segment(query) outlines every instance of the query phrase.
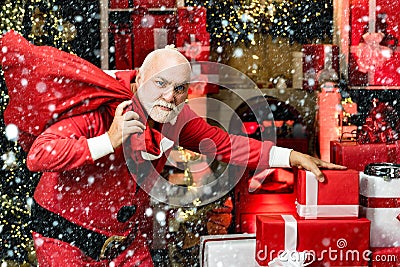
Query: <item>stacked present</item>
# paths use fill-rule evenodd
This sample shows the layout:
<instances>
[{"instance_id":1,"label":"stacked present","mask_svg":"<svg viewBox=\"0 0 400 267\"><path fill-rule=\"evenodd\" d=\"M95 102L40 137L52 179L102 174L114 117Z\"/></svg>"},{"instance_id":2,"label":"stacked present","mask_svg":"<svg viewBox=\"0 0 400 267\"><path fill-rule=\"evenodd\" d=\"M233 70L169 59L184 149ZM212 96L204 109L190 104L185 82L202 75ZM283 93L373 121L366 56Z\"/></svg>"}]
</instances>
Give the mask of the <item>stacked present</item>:
<instances>
[{"instance_id":1,"label":"stacked present","mask_svg":"<svg viewBox=\"0 0 400 267\"><path fill-rule=\"evenodd\" d=\"M400 141L398 141L398 135L397 133L400 129L400 125L398 117L393 107L386 103L379 102L375 99L373 102L373 107L369 113L362 128L357 135L357 141L330 141L330 160L334 163L347 166L348 168L363 171L368 164L378 162L384 162L395 163L400 162L399 151Z\"/></svg>"},{"instance_id":2,"label":"stacked present","mask_svg":"<svg viewBox=\"0 0 400 267\"><path fill-rule=\"evenodd\" d=\"M136 9L131 18L133 26L134 40L134 49L133 53L134 59L134 67L140 67L148 54L162 45L159 44L173 44L176 28L176 17L173 12L167 10L162 12L154 12L145 7L142 6Z\"/></svg>"},{"instance_id":3,"label":"stacked present","mask_svg":"<svg viewBox=\"0 0 400 267\"><path fill-rule=\"evenodd\" d=\"M371 262L372 266L379 267L388 266L400 266L400 165L387 163L383 164L371 164L366 167L365 171L360 173L360 212L361 216L365 217L371 221L370 243L372 252Z\"/></svg>"},{"instance_id":4,"label":"stacked present","mask_svg":"<svg viewBox=\"0 0 400 267\"><path fill-rule=\"evenodd\" d=\"M324 183L317 182L316 177L310 172L299 170L297 180L297 214L273 215L263 215L257 216L256 239L256 259L259 265L266 266L367 266L369 258L369 247L370 221L365 218L358 218L359 178L359 173L354 170L339 171L335 170L323 170L326 179Z\"/></svg>"},{"instance_id":5,"label":"stacked present","mask_svg":"<svg viewBox=\"0 0 400 267\"><path fill-rule=\"evenodd\" d=\"M400 86L400 74L397 70L400 66L400 53L397 48L398 41L400 36L398 29L398 11L400 4L400 0L353 0L350 6L350 26L351 24L350 39L349 74L349 81L350 85L363 86L367 85L380 86Z\"/></svg>"},{"instance_id":6,"label":"stacked present","mask_svg":"<svg viewBox=\"0 0 400 267\"><path fill-rule=\"evenodd\" d=\"M178 7L178 28L176 36L176 45L179 51L181 51L189 60L202 61L209 61L210 49L210 36L206 29L206 25L207 11L205 7L197 7Z\"/></svg>"}]
</instances>

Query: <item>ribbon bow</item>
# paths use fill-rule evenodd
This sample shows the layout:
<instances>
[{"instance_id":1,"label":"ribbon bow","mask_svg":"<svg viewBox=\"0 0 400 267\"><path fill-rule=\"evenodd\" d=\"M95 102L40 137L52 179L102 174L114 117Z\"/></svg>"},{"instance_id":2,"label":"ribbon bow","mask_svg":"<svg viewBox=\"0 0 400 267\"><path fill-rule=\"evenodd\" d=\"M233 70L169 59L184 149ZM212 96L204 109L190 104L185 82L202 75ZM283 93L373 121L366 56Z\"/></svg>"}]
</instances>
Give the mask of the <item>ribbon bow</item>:
<instances>
[{"instance_id":1,"label":"ribbon bow","mask_svg":"<svg viewBox=\"0 0 400 267\"><path fill-rule=\"evenodd\" d=\"M385 143L394 141L398 139L398 135L397 131L400 126L398 122L398 117L393 107L385 103L376 103L379 102L375 99L373 108L368 115L365 123L362 127L361 131L358 136L358 143L362 144L371 143ZM396 123L395 129L392 128L392 122Z\"/></svg>"},{"instance_id":2,"label":"ribbon bow","mask_svg":"<svg viewBox=\"0 0 400 267\"><path fill-rule=\"evenodd\" d=\"M358 66L360 71L366 73L369 71L372 71L381 66L392 56L393 50L385 46L380 45L380 42L384 39L384 34L381 32L371 33L369 32L363 35L365 43L360 43L356 49L357 61Z\"/></svg>"},{"instance_id":3,"label":"ribbon bow","mask_svg":"<svg viewBox=\"0 0 400 267\"><path fill-rule=\"evenodd\" d=\"M309 265L305 263L305 262L307 258L307 253L305 252L300 252L294 251L286 250L280 254L275 258L271 261L268 264L269 267L303 267Z\"/></svg>"}]
</instances>

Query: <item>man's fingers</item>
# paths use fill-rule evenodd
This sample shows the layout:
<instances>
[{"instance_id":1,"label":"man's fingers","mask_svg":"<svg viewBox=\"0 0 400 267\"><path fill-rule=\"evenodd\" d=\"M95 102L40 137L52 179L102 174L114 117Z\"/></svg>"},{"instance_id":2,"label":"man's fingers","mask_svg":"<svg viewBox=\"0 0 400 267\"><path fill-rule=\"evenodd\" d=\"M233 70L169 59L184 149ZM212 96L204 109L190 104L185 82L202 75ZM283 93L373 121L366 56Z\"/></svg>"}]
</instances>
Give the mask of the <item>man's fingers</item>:
<instances>
[{"instance_id":1,"label":"man's fingers","mask_svg":"<svg viewBox=\"0 0 400 267\"><path fill-rule=\"evenodd\" d=\"M317 166L330 169L333 169L344 170L348 168L345 166L335 164L320 160L319 160L316 162Z\"/></svg>"},{"instance_id":2,"label":"man's fingers","mask_svg":"<svg viewBox=\"0 0 400 267\"><path fill-rule=\"evenodd\" d=\"M313 164L310 169L311 172L315 175L317 180L320 182L324 182L325 180L325 178L323 174L317 166Z\"/></svg>"},{"instance_id":3,"label":"man's fingers","mask_svg":"<svg viewBox=\"0 0 400 267\"><path fill-rule=\"evenodd\" d=\"M135 126L131 126L133 127L125 128L124 127L123 134L125 136L130 136L132 134L139 133L143 133L143 129L141 127Z\"/></svg>"},{"instance_id":4,"label":"man's fingers","mask_svg":"<svg viewBox=\"0 0 400 267\"><path fill-rule=\"evenodd\" d=\"M125 113L124 116L124 120L127 121L133 120L137 120L139 119L139 115L135 112L133 111L129 111Z\"/></svg>"},{"instance_id":5,"label":"man's fingers","mask_svg":"<svg viewBox=\"0 0 400 267\"><path fill-rule=\"evenodd\" d=\"M319 167L330 169L344 170L348 168L345 166L335 164L331 163L318 159L314 158L315 160L314 159L315 166L311 166L313 167L309 170L315 174L317 179L317 180L321 182L323 182L325 179L323 174L320 170Z\"/></svg>"},{"instance_id":6,"label":"man's fingers","mask_svg":"<svg viewBox=\"0 0 400 267\"><path fill-rule=\"evenodd\" d=\"M129 128L137 127L141 129L143 132L146 128L146 126L142 123L139 121L135 120L131 120L129 121L125 121L124 124L124 129Z\"/></svg>"},{"instance_id":7,"label":"man's fingers","mask_svg":"<svg viewBox=\"0 0 400 267\"><path fill-rule=\"evenodd\" d=\"M124 101L118 105L115 112L115 116L121 116L125 108L131 104L132 102L132 100L126 100L128 101Z\"/></svg>"}]
</instances>

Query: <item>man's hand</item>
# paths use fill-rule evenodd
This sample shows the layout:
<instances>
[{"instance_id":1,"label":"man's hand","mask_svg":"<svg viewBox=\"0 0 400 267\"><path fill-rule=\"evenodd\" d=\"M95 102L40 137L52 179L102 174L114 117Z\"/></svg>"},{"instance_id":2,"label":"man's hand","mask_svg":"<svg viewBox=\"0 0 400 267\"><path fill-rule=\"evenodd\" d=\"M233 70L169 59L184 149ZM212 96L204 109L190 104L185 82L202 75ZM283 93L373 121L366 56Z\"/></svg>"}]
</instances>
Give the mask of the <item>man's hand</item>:
<instances>
[{"instance_id":1,"label":"man's hand","mask_svg":"<svg viewBox=\"0 0 400 267\"><path fill-rule=\"evenodd\" d=\"M290 154L290 159L289 157L290 165L293 167L297 167L300 169L304 169L312 172L320 182L324 182L325 179L323 174L319 168L320 167L330 169L334 169L343 170L347 169L347 167L330 163L314 157L298 152L293 150Z\"/></svg>"},{"instance_id":2,"label":"man's hand","mask_svg":"<svg viewBox=\"0 0 400 267\"><path fill-rule=\"evenodd\" d=\"M142 133L146 127L143 123L139 121L139 115L133 111L129 111L123 114L124 109L129 106L132 102L130 99L129 101L125 101L118 105L116 109L114 118L109 130L107 132L109 136L112 145L114 149L120 146L124 140L126 140L131 134L138 133Z\"/></svg>"}]
</instances>

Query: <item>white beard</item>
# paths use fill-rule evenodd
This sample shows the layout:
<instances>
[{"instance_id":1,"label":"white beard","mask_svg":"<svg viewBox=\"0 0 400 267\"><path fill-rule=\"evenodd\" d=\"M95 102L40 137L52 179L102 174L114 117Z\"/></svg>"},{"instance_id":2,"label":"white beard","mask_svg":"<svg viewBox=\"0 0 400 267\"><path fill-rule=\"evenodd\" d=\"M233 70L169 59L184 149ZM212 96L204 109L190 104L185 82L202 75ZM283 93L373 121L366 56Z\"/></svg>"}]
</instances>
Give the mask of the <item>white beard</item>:
<instances>
[{"instance_id":1,"label":"white beard","mask_svg":"<svg viewBox=\"0 0 400 267\"><path fill-rule=\"evenodd\" d=\"M170 123L173 125L176 123L178 115L182 110L184 106L184 103L180 104L179 106L175 106L175 105L161 100L157 100L153 105L149 113L149 116L155 121L161 123ZM173 109L169 111L168 111L160 109L158 106L163 106Z\"/></svg>"}]
</instances>

